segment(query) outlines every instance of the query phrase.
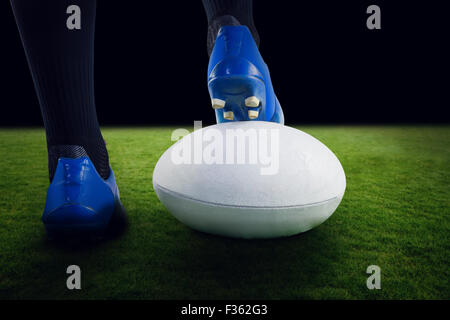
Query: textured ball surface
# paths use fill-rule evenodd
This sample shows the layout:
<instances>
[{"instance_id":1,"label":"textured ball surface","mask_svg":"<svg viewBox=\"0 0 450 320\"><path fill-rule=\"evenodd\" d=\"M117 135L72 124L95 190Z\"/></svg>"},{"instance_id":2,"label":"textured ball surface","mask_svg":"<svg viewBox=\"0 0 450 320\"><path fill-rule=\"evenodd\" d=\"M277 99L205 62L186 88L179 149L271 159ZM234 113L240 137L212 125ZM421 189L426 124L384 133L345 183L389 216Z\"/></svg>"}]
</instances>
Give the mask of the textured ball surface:
<instances>
[{"instance_id":1,"label":"textured ball surface","mask_svg":"<svg viewBox=\"0 0 450 320\"><path fill-rule=\"evenodd\" d=\"M179 221L196 230L219 235L242 238L270 238L294 235L311 229L322 223L335 211L343 197L346 185L345 175L339 160L326 146L316 139L300 130L270 122L249 121L224 123L197 130L181 139L166 151L159 160L154 170L153 179L154 190L162 203Z\"/></svg>"}]
</instances>

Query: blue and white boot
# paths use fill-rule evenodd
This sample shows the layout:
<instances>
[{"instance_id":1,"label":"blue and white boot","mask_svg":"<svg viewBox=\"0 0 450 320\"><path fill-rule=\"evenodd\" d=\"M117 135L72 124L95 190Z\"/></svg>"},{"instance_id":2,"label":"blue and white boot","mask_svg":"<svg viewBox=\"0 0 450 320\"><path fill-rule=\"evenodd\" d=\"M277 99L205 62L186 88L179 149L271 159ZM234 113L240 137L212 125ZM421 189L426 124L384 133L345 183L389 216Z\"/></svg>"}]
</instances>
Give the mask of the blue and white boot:
<instances>
[{"instance_id":1,"label":"blue and white boot","mask_svg":"<svg viewBox=\"0 0 450 320\"><path fill-rule=\"evenodd\" d=\"M272 86L269 70L261 55L249 29L245 26L224 26L220 28L210 58L208 70L208 86L213 108L215 109L217 122L242 121L254 120L276 122L284 125L284 115Z\"/></svg>"},{"instance_id":2,"label":"blue and white boot","mask_svg":"<svg viewBox=\"0 0 450 320\"><path fill-rule=\"evenodd\" d=\"M107 180L102 179L88 156L83 156L78 158L59 158L54 176L48 190L46 203L42 219L50 238L58 238L81 239L85 237L94 237L120 233L124 230L127 223L126 213L121 203L118 187L112 169Z\"/></svg>"}]
</instances>

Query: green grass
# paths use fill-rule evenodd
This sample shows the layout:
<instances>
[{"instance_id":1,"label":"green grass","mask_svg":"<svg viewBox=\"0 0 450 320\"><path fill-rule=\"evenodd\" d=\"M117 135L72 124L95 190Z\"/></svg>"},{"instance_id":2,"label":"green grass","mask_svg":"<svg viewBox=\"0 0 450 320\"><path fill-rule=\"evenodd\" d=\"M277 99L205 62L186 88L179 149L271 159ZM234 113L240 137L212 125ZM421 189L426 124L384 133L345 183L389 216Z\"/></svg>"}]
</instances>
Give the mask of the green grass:
<instances>
[{"instance_id":1,"label":"green grass","mask_svg":"<svg viewBox=\"0 0 450 320\"><path fill-rule=\"evenodd\" d=\"M345 197L337 210L324 224L307 233L284 239L257 241L236 240L212 236L192 231L173 218L158 200L152 188L152 172L158 158L171 144L170 135L173 128L107 128L103 130L110 154L111 164L115 171L124 204L129 214L131 225L127 233L120 238L87 246L61 245L46 240L44 228L40 220L48 185L45 135L42 129L0 129L0 299L81 299L124 299L226 299L230 298L283 299L449 299L450 207L450 127L405 126L353 127L314 126L300 128L325 143L339 158L346 172L347 186ZM82 291L66 290L66 267L73 263L82 268ZM365 269L372 264L380 266L382 274L382 290L367 290Z\"/></svg>"}]
</instances>

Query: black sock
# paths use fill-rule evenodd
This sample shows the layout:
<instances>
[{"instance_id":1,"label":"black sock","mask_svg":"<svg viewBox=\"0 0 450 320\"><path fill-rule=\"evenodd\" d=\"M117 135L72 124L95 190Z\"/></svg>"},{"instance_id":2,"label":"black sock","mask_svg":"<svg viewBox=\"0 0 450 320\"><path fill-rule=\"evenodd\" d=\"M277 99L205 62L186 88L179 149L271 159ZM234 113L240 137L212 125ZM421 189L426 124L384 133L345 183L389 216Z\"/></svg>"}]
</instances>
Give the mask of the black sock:
<instances>
[{"instance_id":1,"label":"black sock","mask_svg":"<svg viewBox=\"0 0 450 320\"><path fill-rule=\"evenodd\" d=\"M107 150L99 126L94 98L93 66L94 54L94 40L96 5L96 0L11 0L12 6L33 78L40 105L47 136L47 143L49 154L49 173L52 180L58 159L62 157L79 157L87 154L90 158L100 175L105 179L109 177L110 170ZM69 19L78 9L72 5L80 7L80 30L74 20Z\"/></svg>"},{"instance_id":2,"label":"black sock","mask_svg":"<svg viewBox=\"0 0 450 320\"><path fill-rule=\"evenodd\" d=\"M208 23L208 34L207 45L208 53L211 54L217 34L220 28L225 25L244 25L248 27L252 33L255 42L259 45L259 36L254 23L253 16L253 0L202 0L207 15Z\"/></svg>"}]
</instances>

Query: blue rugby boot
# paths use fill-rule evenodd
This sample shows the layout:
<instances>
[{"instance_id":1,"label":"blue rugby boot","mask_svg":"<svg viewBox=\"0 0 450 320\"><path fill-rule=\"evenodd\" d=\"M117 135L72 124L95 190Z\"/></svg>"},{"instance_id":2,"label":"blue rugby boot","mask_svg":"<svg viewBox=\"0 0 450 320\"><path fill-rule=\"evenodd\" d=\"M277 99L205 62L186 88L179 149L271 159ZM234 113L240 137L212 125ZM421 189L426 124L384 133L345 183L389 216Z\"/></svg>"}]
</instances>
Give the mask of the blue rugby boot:
<instances>
[{"instance_id":1,"label":"blue rugby boot","mask_svg":"<svg viewBox=\"0 0 450 320\"><path fill-rule=\"evenodd\" d=\"M46 203L42 219L50 238L64 238L80 240L86 237L94 237L117 234L124 230L127 223L126 213L121 203L119 192L112 169L107 180L102 179L88 156L85 155L77 158L59 158L54 176L48 190Z\"/></svg>"},{"instance_id":2,"label":"blue rugby boot","mask_svg":"<svg viewBox=\"0 0 450 320\"><path fill-rule=\"evenodd\" d=\"M245 26L224 26L220 28L210 58L208 70L208 86L213 108L215 109L217 122L242 121L254 120L275 122L284 124L284 117L281 107L275 94L272 85L269 70L261 55L249 29Z\"/></svg>"}]
</instances>

